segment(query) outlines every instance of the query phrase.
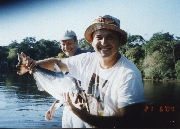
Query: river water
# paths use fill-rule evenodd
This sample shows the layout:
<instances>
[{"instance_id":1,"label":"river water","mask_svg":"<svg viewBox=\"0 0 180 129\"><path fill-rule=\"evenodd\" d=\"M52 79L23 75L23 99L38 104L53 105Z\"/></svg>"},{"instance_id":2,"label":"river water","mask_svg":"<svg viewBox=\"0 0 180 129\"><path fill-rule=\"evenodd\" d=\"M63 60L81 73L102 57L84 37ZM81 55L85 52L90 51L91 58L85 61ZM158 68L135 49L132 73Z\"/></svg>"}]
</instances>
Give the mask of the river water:
<instances>
[{"instance_id":1,"label":"river water","mask_svg":"<svg viewBox=\"0 0 180 129\"><path fill-rule=\"evenodd\" d=\"M0 77L0 116L1 114L0 123L0 128L61 128L62 126L61 120L62 114L62 109L64 108L59 108L55 113L52 120L48 122L45 119L45 113L49 108L55 99L47 93L43 91L38 91L34 80L31 75L22 75L24 76L8 77ZM147 104L145 106L144 111L142 114L142 127L147 128L180 128L180 83L167 83L148 81L144 81L144 85L145 95L147 100Z\"/></svg>"}]
</instances>

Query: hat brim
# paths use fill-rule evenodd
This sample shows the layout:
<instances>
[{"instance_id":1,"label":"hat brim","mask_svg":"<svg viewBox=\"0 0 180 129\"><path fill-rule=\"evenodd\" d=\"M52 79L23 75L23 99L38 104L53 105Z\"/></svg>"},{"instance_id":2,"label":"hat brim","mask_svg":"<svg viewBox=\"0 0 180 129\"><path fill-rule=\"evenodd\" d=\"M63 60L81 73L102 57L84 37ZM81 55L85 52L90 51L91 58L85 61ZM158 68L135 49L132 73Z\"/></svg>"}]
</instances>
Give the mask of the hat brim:
<instances>
[{"instance_id":1,"label":"hat brim","mask_svg":"<svg viewBox=\"0 0 180 129\"><path fill-rule=\"evenodd\" d=\"M97 30L104 29L108 29L113 30L119 32L122 36L122 44L124 45L127 41L127 33L126 32L115 25L102 23L96 23L91 25L86 29L86 30L84 34L86 40L90 43L92 43L93 39L92 34L94 32Z\"/></svg>"}]
</instances>

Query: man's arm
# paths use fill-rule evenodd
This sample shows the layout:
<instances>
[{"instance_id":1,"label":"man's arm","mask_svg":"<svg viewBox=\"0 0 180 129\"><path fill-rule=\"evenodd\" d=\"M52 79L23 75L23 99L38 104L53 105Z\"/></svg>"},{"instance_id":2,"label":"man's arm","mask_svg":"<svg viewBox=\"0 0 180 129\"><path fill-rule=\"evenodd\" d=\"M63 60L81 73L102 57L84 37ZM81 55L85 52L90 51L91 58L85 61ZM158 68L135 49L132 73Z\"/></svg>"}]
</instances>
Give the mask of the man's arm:
<instances>
[{"instance_id":1,"label":"man's arm","mask_svg":"<svg viewBox=\"0 0 180 129\"><path fill-rule=\"evenodd\" d=\"M52 120L52 117L55 112L55 110L56 110L64 104L58 100L56 100L51 106L48 110L45 115L45 120L49 121Z\"/></svg>"},{"instance_id":2,"label":"man's arm","mask_svg":"<svg viewBox=\"0 0 180 129\"><path fill-rule=\"evenodd\" d=\"M55 58L47 58L49 59L40 60L35 62L36 64L37 65L38 65L43 68L45 68L49 70L54 71L54 66L55 64L58 65L59 68L63 71L68 71L68 68L66 64L66 58L61 59ZM31 69L31 66L30 67Z\"/></svg>"},{"instance_id":3,"label":"man's arm","mask_svg":"<svg viewBox=\"0 0 180 129\"><path fill-rule=\"evenodd\" d=\"M134 127L138 127L140 120L141 113L143 110L143 105L145 104L140 103L127 106L119 109L119 113L115 116L98 116L90 114L89 114L85 108L81 110L77 109L71 102L69 98L68 100L68 104L73 112L75 114L81 119L85 122L93 126L101 128L107 128L122 127L127 128Z\"/></svg>"},{"instance_id":4,"label":"man's arm","mask_svg":"<svg viewBox=\"0 0 180 129\"><path fill-rule=\"evenodd\" d=\"M29 70L33 70L33 68L37 65L38 65L43 68L53 71L54 71L54 65L57 64L59 68L63 71L67 71L68 73L68 68L66 64L66 58L59 59L57 58L50 58L42 60L36 61L29 57L27 56L26 58L26 56L22 51L21 55L23 59L21 60L26 61L22 63L27 65L25 66L28 67Z\"/></svg>"}]
</instances>

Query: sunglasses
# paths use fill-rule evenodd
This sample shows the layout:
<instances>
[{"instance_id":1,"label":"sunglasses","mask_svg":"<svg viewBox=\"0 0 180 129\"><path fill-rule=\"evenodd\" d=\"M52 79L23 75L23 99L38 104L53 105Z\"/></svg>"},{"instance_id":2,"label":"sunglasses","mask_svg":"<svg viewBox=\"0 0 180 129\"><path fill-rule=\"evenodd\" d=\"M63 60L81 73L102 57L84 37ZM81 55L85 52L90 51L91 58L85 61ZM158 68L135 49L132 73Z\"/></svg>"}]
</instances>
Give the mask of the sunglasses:
<instances>
[{"instance_id":1,"label":"sunglasses","mask_svg":"<svg viewBox=\"0 0 180 129\"><path fill-rule=\"evenodd\" d=\"M100 17L96 19L93 21L93 25L94 23L98 23L102 22L106 24L111 24L115 25L119 27L119 25L114 19L110 18L104 18Z\"/></svg>"}]
</instances>

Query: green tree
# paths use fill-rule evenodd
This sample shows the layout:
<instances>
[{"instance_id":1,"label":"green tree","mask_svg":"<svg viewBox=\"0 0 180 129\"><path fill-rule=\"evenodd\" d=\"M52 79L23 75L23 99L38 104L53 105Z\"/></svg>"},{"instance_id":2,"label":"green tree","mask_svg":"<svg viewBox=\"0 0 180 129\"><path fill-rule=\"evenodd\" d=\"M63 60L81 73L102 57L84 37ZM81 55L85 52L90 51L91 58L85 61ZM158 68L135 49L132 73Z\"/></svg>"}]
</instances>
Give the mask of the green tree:
<instances>
[{"instance_id":1,"label":"green tree","mask_svg":"<svg viewBox=\"0 0 180 129\"><path fill-rule=\"evenodd\" d=\"M172 48L168 47L168 44L169 46L171 42L175 40L174 39L173 35L170 35L168 32L163 34L163 33L160 32L158 33L153 34L153 35L150 39L148 43L146 43L144 47L146 47L147 53L147 55L151 55L154 51L159 51L161 53L167 53L167 52L172 54Z\"/></svg>"},{"instance_id":2,"label":"green tree","mask_svg":"<svg viewBox=\"0 0 180 129\"><path fill-rule=\"evenodd\" d=\"M10 70L11 69L15 69L16 67L16 65L18 61L17 59L19 58L17 56L18 48L13 48L9 50L8 57L7 57Z\"/></svg>"},{"instance_id":3,"label":"green tree","mask_svg":"<svg viewBox=\"0 0 180 129\"><path fill-rule=\"evenodd\" d=\"M177 80L180 81L180 60L178 60L175 66L176 71L177 75Z\"/></svg>"},{"instance_id":4,"label":"green tree","mask_svg":"<svg viewBox=\"0 0 180 129\"><path fill-rule=\"evenodd\" d=\"M18 48L19 45L16 40L14 41L13 41L6 47L9 48L7 49Z\"/></svg>"},{"instance_id":5,"label":"green tree","mask_svg":"<svg viewBox=\"0 0 180 129\"><path fill-rule=\"evenodd\" d=\"M127 43L121 47L119 51L122 53L137 66L140 70L143 75L142 62L143 62L145 53L143 49L142 50L142 45L146 44L145 43L145 41L143 37L139 35L131 35L129 34L128 36Z\"/></svg>"},{"instance_id":6,"label":"green tree","mask_svg":"<svg viewBox=\"0 0 180 129\"><path fill-rule=\"evenodd\" d=\"M19 45L18 48L18 53L24 52L24 53L28 54L29 57L31 55L34 54L35 50L34 52L34 45L36 42L36 41L35 37L27 37L24 39L23 40Z\"/></svg>"},{"instance_id":7,"label":"green tree","mask_svg":"<svg viewBox=\"0 0 180 129\"><path fill-rule=\"evenodd\" d=\"M128 34L127 41L127 43L122 46L119 51L124 54L127 53L125 52L129 50L127 49L130 49L136 46L138 46L143 47L141 46L145 44L145 41L143 37L139 35L134 35Z\"/></svg>"},{"instance_id":8,"label":"green tree","mask_svg":"<svg viewBox=\"0 0 180 129\"><path fill-rule=\"evenodd\" d=\"M7 47L1 46L0 47L0 61L3 61L7 59L9 49Z\"/></svg>"},{"instance_id":9,"label":"green tree","mask_svg":"<svg viewBox=\"0 0 180 129\"><path fill-rule=\"evenodd\" d=\"M6 47L2 46L0 46L0 75L5 73L7 71L8 67L8 60L7 62L8 50L10 50Z\"/></svg>"},{"instance_id":10,"label":"green tree","mask_svg":"<svg viewBox=\"0 0 180 129\"><path fill-rule=\"evenodd\" d=\"M144 59L144 52L141 48L141 46L135 46L133 47L128 49L125 53L126 57L130 60L139 68L142 73L143 73L142 64L142 63Z\"/></svg>"},{"instance_id":11,"label":"green tree","mask_svg":"<svg viewBox=\"0 0 180 129\"><path fill-rule=\"evenodd\" d=\"M83 39L80 39L78 43L80 49L81 48L83 50L93 50L93 49L92 45L85 40L85 38L81 38Z\"/></svg>"},{"instance_id":12,"label":"green tree","mask_svg":"<svg viewBox=\"0 0 180 129\"><path fill-rule=\"evenodd\" d=\"M173 35L166 33L162 34L164 33L158 32L160 33L155 33L152 37L143 47L145 49L145 53L147 53L146 57L143 64L144 68L145 76L147 77L151 76L152 78L161 79L174 79L175 77L175 67L173 47L175 41Z\"/></svg>"},{"instance_id":13,"label":"green tree","mask_svg":"<svg viewBox=\"0 0 180 129\"><path fill-rule=\"evenodd\" d=\"M35 59L42 59L46 58L55 57L59 55L57 54L63 51L59 48L59 42L58 42L55 40L52 41L48 40L40 39L42 40L37 41L34 48L35 51L33 57L35 57Z\"/></svg>"}]
</instances>

